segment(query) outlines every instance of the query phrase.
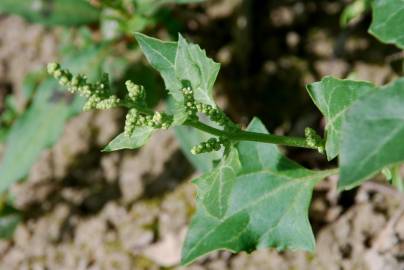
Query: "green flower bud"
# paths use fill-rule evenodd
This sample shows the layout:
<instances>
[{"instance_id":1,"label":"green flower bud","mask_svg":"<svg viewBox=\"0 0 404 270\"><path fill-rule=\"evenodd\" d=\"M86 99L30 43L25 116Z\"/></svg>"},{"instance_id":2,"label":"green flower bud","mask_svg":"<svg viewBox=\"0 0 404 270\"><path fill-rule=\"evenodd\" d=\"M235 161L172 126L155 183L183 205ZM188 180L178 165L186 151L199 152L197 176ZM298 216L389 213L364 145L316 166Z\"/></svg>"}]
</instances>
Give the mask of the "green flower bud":
<instances>
[{"instance_id":1,"label":"green flower bud","mask_svg":"<svg viewBox=\"0 0 404 270\"><path fill-rule=\"evenodd\" d=\"M153 121L158 122L160 122L162 119L162 114L158 112L156 112L153 116Z\"/></svg>"},{"instance_id":2,"label":"green flower bud","mask_svg":"<svg viewBox=\"0 0 404 270\"><path fill-rule=\"evenodd\" d=\"M134 101L137 102L144 100L145 96L145 91L143 86L135 84L131 81L129 80L125 82L125 84L128 91L129 97L129 98Z\"/></svg>"},{"instance_id":3,"label":"green flower bud","mask_svg":"<svg viewBox=\"0 0 404 270\"><path fill-rule=\"evenodd\" d=\"M198 154L214 151L216 151L220 150L222 144L220 140L220 137L219 139L215 138L211 138L205 142L201 142L201 143L195 146L191 149L191 153L195 155Z\"/></svg>"},{"instance_id":4,"label":"green flower bud","mask_svg":"<svg viewBox=\"0 0 404 270\"><path fill-rule=\"evenodd\" d=\"M53 76L58 79L63 76L63 72L60 70L56 70L53 72Z\"/></svg>"},{"instance_id":5,"label":"green flower bud","mask_svg":"<svg viewBox=\"0 0 404 270\"><path fill-rule=\"evenodd\" d=\"M56 70L60 70L60 65L57 63L51 62L53 63L49 63L47 66L47 70L50 75L53 75Z\"/></svg>"},{"instance_id":6,"label":"green flower bud","mask_svg":"<svg viewBox=\"0 0 404 270\"><path fill-rule=\"evenodd\" d=\"M73 76L70 83L72 87L73 86L75 87L79 86L80 81L80 77L78 74L77 76Z\"/></svg>"},{"instance_id":7,"label":"green flower bud","mask_svg":"<svg viewBox=\"0 0 404 270\"><path fill-rule=\"evenodd\" d=\"M191 87L186 87L182 89L182 92L184 96L189 97L193 97L193 89L192 91Z\"/></svg>"},{"instance_id":8,"label":"green flower bud","mask_svg":"<svg viewBox=\"0 0 404 270\"><path fill-rule=\"evenodd\" d=\"M84 111L88 111L96 108L97 104L101 101L100 97L99 97L96 95L92 95L92 97L91 95L85 104L83 108Z\"/></svg>"},{"instance_id":9,"label":"green flower bud","mask_svg":"<svg viewBox=\"0 0 404 270\"><path fill-rule=\"evenodd\" d=\"M69 78L65 75L61 77L59 81L59 83L63 86L64 86L68 85L69 81Z\"/></svg>"},{"instance_id":10,"label":"green flower bud","mask_svg":"<svg viewBox=\"0 0 404 270\"><path fill-rule=\"evenodd\" d=\"M104 110L113 108L118 106L120 101L121 100L114 95L113 95L108 98L103 100L102 100L96 104L96 109L99 109Z\"/></svg>"},{"instance_id":11,"label":"green flower bud","mask_svg":"<svg viewBox=\"0 0 404 270\"><path fill-rule=\"evenodd\" d=\"M130 109L126 116L125 122L124 133L127 136L132 136L130 135L134 132L133 131L137 125L138 120L140 116L138 113L139 112L135 109Z\"/></svg>"},{"instance_id":12,"label":"green flower bud","mask_svg":"<svg viewBox=\"0 0 404 270\"><path fill-rule=\"evenodd\" d=\"M307 127L306 129L305 127L305 132L306 142L310 147L317 148L317 149L320 153L324 153L325 151L325 143L323 139L316 133L316 131L311 128Z\"/></svg>"},{"instance_id":13,"label":"green flower bud","mask_svg":"<svg viewBox=\"0 0 404 270\"><path fill-rule=\"evenodd\" d=\"M82 93L80 94L86 97L90 97L92 92L93 92L92 89L93 88L89 85L83 85L83 86L78 88L80 93Z\"/></svg>"}]
</instances>

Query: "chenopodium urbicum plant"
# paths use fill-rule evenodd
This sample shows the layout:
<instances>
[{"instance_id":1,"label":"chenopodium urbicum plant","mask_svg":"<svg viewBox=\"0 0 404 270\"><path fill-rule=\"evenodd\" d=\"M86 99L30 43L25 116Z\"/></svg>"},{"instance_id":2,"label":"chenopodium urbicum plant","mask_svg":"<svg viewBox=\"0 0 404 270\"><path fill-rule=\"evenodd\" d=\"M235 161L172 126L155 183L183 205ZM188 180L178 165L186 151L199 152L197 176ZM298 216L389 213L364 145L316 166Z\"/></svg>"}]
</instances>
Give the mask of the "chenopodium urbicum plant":
<instances>
[{"instance_id":1,"label":"chenopodium urbicum plant","mask_svg":"<svg viewBox=\"0 0 404 270\"><path fill-rule=\"evenodd\" d=\"M156 129L166 129L180 125L194 128L210 134L211 138L194 146L190 152L197 154L222 150L223 156L211 170L193 181L197 186L197 210L189 227L182 254L182 264L189 264L201 256L215 250L224 249L234 252L246 251L250 252L258 248L274 247L279 250L290 249L315 250L315 240L308 218L308 210L314 186L324 178L338 173L338 169L330 169L321 171L309 170L283 156L276 145L280 145L309 148L326 154L330 160L339 155L340 190L353 187L384 169L397 171L397 163L404 161L404 148L397 145L404 145L404 91L404 78L383 87L377 87L370 83L326 77L322 81L308 85L309 94L327 119L325 140L310 128L306 128L304 138L270 135L258 118L254 118L244 131L215 104L212 91L220 66L206 56L205 52L197 45L189 43L180 35L178 42L166 42L137 33L136 38L149 63L161 74L166 88L173 99L171 113L153 111L144 100L148 90L130 81L126 82L127 94L122 97L116 96L109 87L107 76L95 83L88 82L85 76L72 74L55 63L48 64L48 71L72 92L88 98L84 109L106 109L123 106L128 110L124 131L113 140L104 150L133 149L143 145ZM394 173L396 181L400 178Z\"/></svg>"}]
</instances>

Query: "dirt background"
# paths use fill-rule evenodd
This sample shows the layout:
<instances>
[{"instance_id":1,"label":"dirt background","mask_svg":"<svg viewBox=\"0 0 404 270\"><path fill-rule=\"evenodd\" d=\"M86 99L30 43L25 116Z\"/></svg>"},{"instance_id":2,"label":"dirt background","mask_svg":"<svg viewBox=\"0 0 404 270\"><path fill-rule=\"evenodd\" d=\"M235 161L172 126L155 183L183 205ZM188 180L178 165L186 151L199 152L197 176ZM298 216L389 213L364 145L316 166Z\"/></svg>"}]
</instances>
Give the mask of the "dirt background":
<instances>
[{"instance_id":1,"label":"dirt background","mask_svg":"<svg viewBox=\"0 0 404 270\"><path fill-rule=\"evenodd\" d=\"M57 270L112 269L126 270L133 269L234 269L247 270L270 269L335 269L404 270L404 197L379 179L373 179L353 191L338 193L336 189L337 178L326 179L316 187L309 215L318 241L316 254L301 252L278 252L268 249L234 255L227 252L216 252L187 267L178 266L182 242L194 209L194 187L189 180L198 175L181 152L172 132L158 132L141 150L101 153L100 148L121 131L122 111L116 111L83 113L73 119L66 125L64 134L56 145L42 154L31 171L26 181L13 187L17 208L23 210L24 222L18 227L12 241L0 241L0 269L53 269ZM178 14L178 18L183 21L186 35L206 48L209 55L222 63L222 70L217 85L217 98L232 118L245 125L253 115L259 116L274 133L300 135L305 126L314 126L321 130L325 123L304 90L304 85L328 74L343 78L353 73L357 78L384 84L401 72L394 60L398 52L394 47L382 45L365 32L370 21L368 15L352 26L342 30L338 23L340 12L348 1L243 1L222 0L209 3ZM13 93L18 98L21 94L21 82L27 72L37 69L56 57L57 40L53 32L40 26L29 24L16 16L0 16L0 103L6 93ZM312 152L289 149L286 153L292 158L311 168L323 168L327 166L323 157Z\"/></svg>"}]
</instances>

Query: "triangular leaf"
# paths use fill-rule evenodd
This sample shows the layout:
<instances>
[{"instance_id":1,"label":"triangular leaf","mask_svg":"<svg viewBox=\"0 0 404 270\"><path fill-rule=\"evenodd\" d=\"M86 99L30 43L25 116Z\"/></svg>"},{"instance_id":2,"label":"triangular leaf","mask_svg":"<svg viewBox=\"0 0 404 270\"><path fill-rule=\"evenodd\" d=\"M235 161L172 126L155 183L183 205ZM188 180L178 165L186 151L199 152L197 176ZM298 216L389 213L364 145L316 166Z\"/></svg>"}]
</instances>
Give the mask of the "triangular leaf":
<instances>
[{"instance_id":1,"label":"triangular leaf","mask_svg":"<svg viewBox=\"0 0 404 270\"><path fill-rule=\"evenodd\" d=\"M195 94L195 100L211 105L215 107L215 103L213 99L213 86L220 68L220 64L216 63L207 56L205 51L201 49L198 45L189 43L179 34L178 47L175 65L177 78L181 80L190 82Z\"/></svg>"},{"instance_id":2,"label":"triangular leaf","mask_svg":"<svg viewBox=\"0 0 404 270\"><path fill-rule=\"evenodd\" d=\"M348 112L342 128L342 138L340 158L340 175L339 188L352 188L381 170L386 166L402 162L404 162L404 78L401 78L378 91L354 103Z\"/></svg>"},{"instance_id":3,"label":"triangular leaf","mask_svg":"<svg viewBox=\"0 0 404 270\"><path fill-rule=\"evenodd\" d=\"M341 128L346 113L349 107L357 100L375 90L377 88L372 84L367 82L347 80L342 80L331 77L325 77L319 82L317 82L307 85L307 89L313 101L326 118L326 152L328 160L331 160L338 155L340 146Z\"/></svg>"},{"instance_id":4,"label":"triangular leaf","mask_svg":"<svg viewBox=\"0 0 404 270\"><path fill-rule=\"evenodd\" d=\"M189 43L180 35L178 42L165 42L145 35L137 32L135 35L138 42L147 59L154 68L159 71L165 83L165 87L173 97L175 101L173 103L174 111L174 124L179 125L183 123L187 116L184 109L183 102L183 96L181 92L181 88L188 84L193 87L195 100L216 107L215 103L213 99L213 86L220 68L219 64L208 58L205 51L195 44Z\"/></svg>"},{"instance_id":5,"label":"triangular leaf","mask_svg":"<svg viewBox=\"0 0 404 270\"><path fill-rule=\"evenodd\" d=\"M226 249L234 252L254 250L258 248L273 247L282 250L286 248L310 250L314 250L314 237L308 219L307 214L313 186L325 176L325 172L317 172L306 169L282 156L274 145L252 142L240 142L237 149L232 149L226 158L211 172L195 181L198 186L197 201L197 211L190 226L183 251L182 263L187 264L209 252L220 249ZM261 122L255 118L247 130L258 132L267 132Z\"/></svg>"}]
</instances>

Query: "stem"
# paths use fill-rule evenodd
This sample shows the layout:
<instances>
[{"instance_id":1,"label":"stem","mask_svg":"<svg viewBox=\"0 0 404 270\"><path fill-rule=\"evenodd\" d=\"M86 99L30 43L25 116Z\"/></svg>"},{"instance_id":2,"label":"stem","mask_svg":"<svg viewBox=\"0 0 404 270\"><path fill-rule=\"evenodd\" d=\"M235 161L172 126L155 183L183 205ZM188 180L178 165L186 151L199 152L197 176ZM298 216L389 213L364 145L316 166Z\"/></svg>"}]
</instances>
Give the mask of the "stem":
<instances>
[{"instance_id":1,"label":"stem","mask_svg":"<svg viewBox=\"0 0 404 270\"><path fill-rule=\"evenodd\" d=\"M198 121L186 120L184 125L193 127L216 136L223 136L227 137L232 140L239 141L250 141L266 143L282 145L287 146L297 147L311 149L317 149L317 147L309 146L305 138L299 137L295 137L283 136L261 133L245 131L241 130L231 131L227 131L215 128ZM127 100L123 100L120 105L129 109L134 108L146 114L152 114L153 111L145 107Z\"/></svg>"},{"instance_id":2,"label":"stem","mask_svg":"<svg viewBox=\"0 0 404 270\"><path fill-rule=\"evenodd\" d=\"M200 122L190 121L186 121L185 125L191 126L198 129L217 136L225 136L232 140L243 141L251 141L289 146L305 148L312 149L316 149L316 147L310 146L307 143L305 138L294 137L282 136L253 132L243 131L242 130L231 132L226 131L215 128Z\"/></svg>"}]
</instances>

